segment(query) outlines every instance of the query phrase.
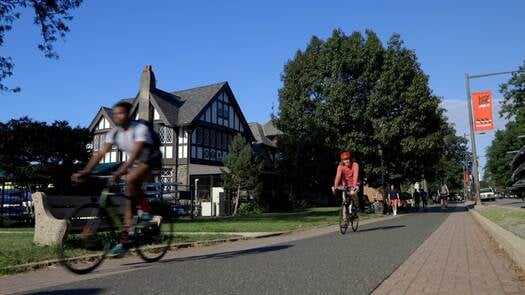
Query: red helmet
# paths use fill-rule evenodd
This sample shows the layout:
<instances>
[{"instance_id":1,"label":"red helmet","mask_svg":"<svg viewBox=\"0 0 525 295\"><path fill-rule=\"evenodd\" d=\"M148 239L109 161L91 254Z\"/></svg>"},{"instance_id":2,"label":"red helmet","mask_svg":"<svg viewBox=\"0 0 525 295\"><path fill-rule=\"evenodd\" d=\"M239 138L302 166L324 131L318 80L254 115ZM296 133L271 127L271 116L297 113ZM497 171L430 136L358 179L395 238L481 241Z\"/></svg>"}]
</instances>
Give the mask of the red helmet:
<instances>
[{"instance_id":1,"label":"red helmet","mask_svg":"<svg viewBox=\"0 0 525 295\"><path fill-rule=\"evenodd\" d=\"M349 160L351 157L351 153L348 151L343 151L342 153L341 151L340 158L342 160Z\"/></svg>"}]
</instances>

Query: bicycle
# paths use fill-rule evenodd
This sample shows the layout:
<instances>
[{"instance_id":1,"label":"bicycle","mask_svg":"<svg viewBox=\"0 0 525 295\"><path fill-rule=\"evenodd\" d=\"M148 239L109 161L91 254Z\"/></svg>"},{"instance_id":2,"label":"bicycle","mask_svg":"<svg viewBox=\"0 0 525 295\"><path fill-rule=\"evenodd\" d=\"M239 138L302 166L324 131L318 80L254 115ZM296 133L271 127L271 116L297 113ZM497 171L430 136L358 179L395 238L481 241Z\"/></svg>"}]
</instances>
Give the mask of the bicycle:
<instances>
[{"instance_id":1,"label":"bicycle","mask_svg":"<svg viewBox=\"0 0 525 295\"><path fill-rule=\"evenodd\" d=\"M349 225L350 225L353 231L356 232L358 228L359 224L359 218L358 209L352 197L348 197L346 193L350 192L350 187L343 186L339 186L335 189L342 192L342 201L339 220L340 230L341 234L345 235Z\"/></svg>"},{"instance_id":2,"label":"bicycle","mask_svg":"<svg viewBox=\"0 0 525 295\"><path fill-rule=\"evenodd\" d=\"M103 262L110 250L122 239L123 225L121 215L118 209L119 203L131 201L129 197L118 191L118 188L110 183L110 177L93 176L89 178L105 181L99 200L79 206L73 210L67 219L67 228L59 250L59 259L62 265L72 272L78 274L86 274L96 269ZM139 256L146 262L154 262L159 260L166 254L170 247L173 239L173 221L168 207L166 211L165 204L158 202L154 204L150 202L155 215L151 221L146 223L138 223L135 216L133 230L124 245L126 249L134 248Z\"/></svg>"}]
</instances>

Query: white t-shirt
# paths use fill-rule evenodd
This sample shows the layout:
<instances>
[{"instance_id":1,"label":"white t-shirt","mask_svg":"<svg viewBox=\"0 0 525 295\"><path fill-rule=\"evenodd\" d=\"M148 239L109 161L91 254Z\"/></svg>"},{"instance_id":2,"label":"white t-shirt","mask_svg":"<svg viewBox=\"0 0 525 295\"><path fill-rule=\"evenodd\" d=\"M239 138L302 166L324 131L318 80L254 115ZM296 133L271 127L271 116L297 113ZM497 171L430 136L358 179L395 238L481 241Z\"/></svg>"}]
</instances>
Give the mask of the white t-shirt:
<instances>
[{"instance_id":1,"label":"white t-shirt","mask_svg":"<svg viewBox=\"0 0 525 295\"><path fill-rule=\"evenodd\" d=\"M126 130L118 126L111 129L106 136L106 143L114 144L121 150L128 153L132 153L135 142L145 142L149 144L153 144L153 140L148 128L145 124L140 123L136 121L131 121L128 129Z\"/></svg>"}]
</instances>

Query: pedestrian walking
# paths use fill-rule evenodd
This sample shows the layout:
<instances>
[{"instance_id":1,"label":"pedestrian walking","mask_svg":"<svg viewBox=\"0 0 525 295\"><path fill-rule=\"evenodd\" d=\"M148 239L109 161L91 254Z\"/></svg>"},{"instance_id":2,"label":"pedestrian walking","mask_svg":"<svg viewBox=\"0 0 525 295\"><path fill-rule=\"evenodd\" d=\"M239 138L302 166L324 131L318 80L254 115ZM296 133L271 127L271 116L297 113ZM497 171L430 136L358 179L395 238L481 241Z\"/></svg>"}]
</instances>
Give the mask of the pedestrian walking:
<instances>
[{"instance_id":1,"label":"pedestrian walking","mask_svg":"<svg viewBox=\"0 0 525 295\"><path fill-rule=\"evenodd\" d=\"M438 192L439 198L441 202L441 207L444 208L448 207L448 201L449 191L447 186L443 181L442 184L441 184Z\"/></svg>"},{"instance_id":2,"label":"pedestrian walking","mask_svg":"<svg viewBox=\"0 0 525 295\"><path fill-rule=\"evenodd\" d=\"M391 185L389 193L390 202L392 207L394 217L395 216L397 215L397 209L399 205L400 201L399 191L394 188L394 185Z\"/></svg>"},{"instance_id":3,"label":"pedestrian walking","mask_svg":"<svg viewBox=\"0 0 525 295\"><path fill-rule=\"evenodd\" d=\"M421 193L421 197L423 206L423 208L426 208L428 204L428 196L429 198L428 191L427 193L424 189Z\"/></svg>"},{"instance_id":4,"label":"pedestrian walking","mask_svg":"<svg viewBox=\"0 0 525 295\"><path fill-rule=\"evenodd\" d=\"M420 191L419 193L418 189L415 189L413 195L413 199L415 203L415 208L418 212L420 207L421 196Z\"/></svg>"}]
</instances>

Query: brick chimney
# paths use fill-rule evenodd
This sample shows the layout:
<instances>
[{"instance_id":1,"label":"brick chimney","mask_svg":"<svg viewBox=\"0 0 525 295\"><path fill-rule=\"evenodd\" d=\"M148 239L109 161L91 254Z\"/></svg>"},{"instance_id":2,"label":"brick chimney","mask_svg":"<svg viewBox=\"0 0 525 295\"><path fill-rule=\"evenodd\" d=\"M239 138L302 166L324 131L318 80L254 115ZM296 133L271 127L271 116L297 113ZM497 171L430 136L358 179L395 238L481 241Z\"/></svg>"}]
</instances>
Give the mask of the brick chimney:
<instances>
[{"instance_id":1,"label":"brick chimney","mask_svg":"<svg viewBox=\"0 0 525 295\"><path fill-rule=\"evenodd\" d=\"M150 92L156 88L156 83L154 74L151 65L146 65L141 75L140 82L139 97L138 95L139 103L139 107L138 111L139 119L141 119L149 121L153 121L153 108L150 102Z\"/></svg>"}]
</instances>

